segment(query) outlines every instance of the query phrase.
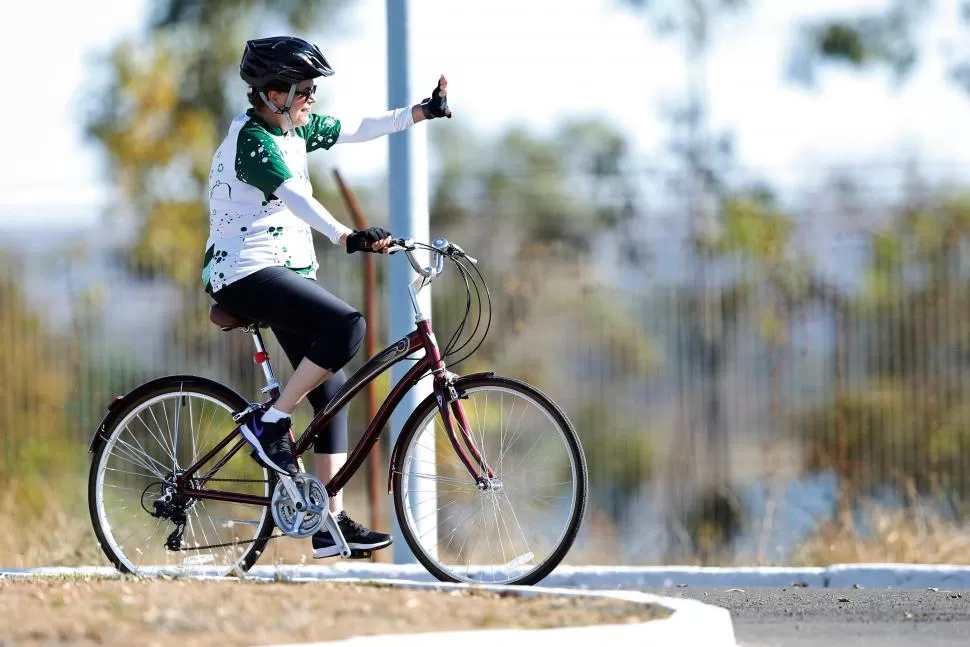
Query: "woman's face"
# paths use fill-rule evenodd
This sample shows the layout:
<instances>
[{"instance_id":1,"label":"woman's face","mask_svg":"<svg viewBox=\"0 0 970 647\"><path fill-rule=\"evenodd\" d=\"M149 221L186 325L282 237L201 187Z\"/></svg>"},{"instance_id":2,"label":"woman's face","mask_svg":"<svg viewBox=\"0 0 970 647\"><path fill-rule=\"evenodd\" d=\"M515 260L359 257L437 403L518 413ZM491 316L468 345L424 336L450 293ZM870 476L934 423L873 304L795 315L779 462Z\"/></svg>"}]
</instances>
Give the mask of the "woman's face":
<instances>
[{"instance_id":1,"label":"woman's face","mask_svg":"<svg viewBox=\"0 0 970 647\"><path fill-rule=\"evenodd\" d=\"M313 80L304 80L299 83L296 90L289 113L293 123L294 127L303 126L308 124L310 112L315 99L314 94L316 90ZM271 101L281 109L285 104L288 93L284 92L271 92L269 97Z\"/></svg>"}]
</instances>

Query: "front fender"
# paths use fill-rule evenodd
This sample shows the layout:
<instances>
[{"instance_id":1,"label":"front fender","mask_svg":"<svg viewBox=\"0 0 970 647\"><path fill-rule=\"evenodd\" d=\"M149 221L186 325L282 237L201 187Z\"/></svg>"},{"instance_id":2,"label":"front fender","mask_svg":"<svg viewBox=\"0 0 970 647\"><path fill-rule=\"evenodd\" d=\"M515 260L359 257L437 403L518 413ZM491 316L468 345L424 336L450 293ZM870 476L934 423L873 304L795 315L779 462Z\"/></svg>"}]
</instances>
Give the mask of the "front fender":
<instances>
[{"instance_id":1,"label":"front fender","mask_svg":"<svg viewBox=\"0 0 970 647\"><path fill-rule=\"evenodd\" d=\"M392 450L389 462L388 483L388 494L393 494L393 475L399 461L400 457L404 451L404 440L406 435L404 432L419 422L418 417L428 403L435 402L437 397L437 393L431 393L423 400L419 404L411 414L405 423L396 441ZM494 376L494 371L486 371L466 375L460 377L455 380L454 385L459 388L463 383L480 378Z\"/></svg>"}]
</instances>

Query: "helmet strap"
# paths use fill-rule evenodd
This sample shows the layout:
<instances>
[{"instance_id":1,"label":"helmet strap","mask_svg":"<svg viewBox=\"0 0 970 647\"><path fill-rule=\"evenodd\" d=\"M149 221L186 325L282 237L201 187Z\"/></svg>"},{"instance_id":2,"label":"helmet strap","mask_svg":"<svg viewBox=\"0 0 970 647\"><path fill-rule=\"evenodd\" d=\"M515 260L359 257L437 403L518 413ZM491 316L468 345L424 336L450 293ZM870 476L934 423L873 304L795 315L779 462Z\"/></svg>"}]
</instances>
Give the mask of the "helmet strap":
<instances>
[{"instance_id":1,"label":"helmet strap","mask_svg":"<svg viewBox=\"0 0 970 647\"><path fill-rule=\"evenodd\" d=\"M291 84L289 92L283 108L277 107L273 102L269 100L263 89L259 91L259 96L267 107L274 113L283 115L288 127L283 132L288 132L294 129L294 125L291 117L289 113L296 92L297 84Z\"/></svg>"}]
</instances>

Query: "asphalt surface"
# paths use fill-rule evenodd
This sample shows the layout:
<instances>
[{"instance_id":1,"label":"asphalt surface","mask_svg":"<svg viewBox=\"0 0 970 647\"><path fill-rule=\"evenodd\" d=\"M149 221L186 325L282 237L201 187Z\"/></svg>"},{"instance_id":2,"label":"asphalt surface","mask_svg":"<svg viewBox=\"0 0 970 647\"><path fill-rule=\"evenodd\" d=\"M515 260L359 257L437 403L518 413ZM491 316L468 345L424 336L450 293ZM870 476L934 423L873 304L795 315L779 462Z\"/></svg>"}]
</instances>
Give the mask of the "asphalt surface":
<instances>
[{"instance_id":1,"label":"asphalt surface","mask_svg":"<svg viewBox=\"0 0 970 647\"><path fill-rule=\"evenodd\" d=\"M809 646L896 647L915 645L926 647L970 645L970 589L923 590L770 588L726 589L696 589L684 588L645 589L650 593L668 597L686 597L725 608L730 611L738 644L742 647L805 647Z\"/></svg>"}]
</instances>

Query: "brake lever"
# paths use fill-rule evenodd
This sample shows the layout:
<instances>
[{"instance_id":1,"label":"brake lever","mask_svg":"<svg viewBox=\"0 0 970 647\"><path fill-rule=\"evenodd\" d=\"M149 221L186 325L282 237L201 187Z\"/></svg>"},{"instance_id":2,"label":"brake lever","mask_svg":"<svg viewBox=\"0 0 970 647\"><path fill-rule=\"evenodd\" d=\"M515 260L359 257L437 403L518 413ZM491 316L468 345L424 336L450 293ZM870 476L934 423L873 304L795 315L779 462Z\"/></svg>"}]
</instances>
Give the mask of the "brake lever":
<instances>
[{"instance_id":1,"label":"brake lever","mask_svg":"<svg viewBox=\"0 0 970 647\"><path fill-rule=\"evenodd\" d=\"M417 248L412 243L410 245L408 239L398 238L399 239L394 239L387 249L389 255L404 251L412 251Z\"/></svg>"},{"instance_id":2,"label":"brake lever","mask_svg":"<svg viewBox=\"0 0 970 647\"><path fill-rule=\"evenodd\" d=\"M473 264L476 265L478 264L478 260L473 257L469 256L461 247L454 243L450 243L450 246L460 255L468 260Z\"/></svg>"}]
</instances>

